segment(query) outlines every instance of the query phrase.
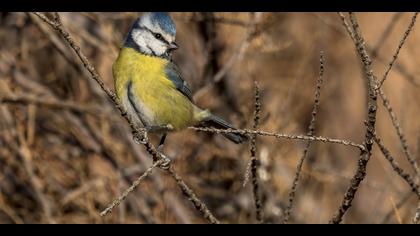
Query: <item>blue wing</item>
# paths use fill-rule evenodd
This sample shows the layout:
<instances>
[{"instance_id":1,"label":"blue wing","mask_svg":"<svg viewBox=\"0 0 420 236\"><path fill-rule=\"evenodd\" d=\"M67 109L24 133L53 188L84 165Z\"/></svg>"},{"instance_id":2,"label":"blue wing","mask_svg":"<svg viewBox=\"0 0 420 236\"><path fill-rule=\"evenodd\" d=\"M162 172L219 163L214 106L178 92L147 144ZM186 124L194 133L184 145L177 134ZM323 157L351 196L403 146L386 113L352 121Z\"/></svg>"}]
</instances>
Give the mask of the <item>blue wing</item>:
<instances>
[{"instance_id":1,"label":"blue wing","mask_svg":"<svg viewBox=\"0 0 420 236\"><path fill-rule=\"evenodd\" d=\"M168 62L165 68L165 71L168 79L172 81L176 87L177 90L179 91L191 101L192 101L192 93L190 88L187 82L182 79L181 74L175 64L170 62L169 64Z\"/></svg>"}]
</instances>

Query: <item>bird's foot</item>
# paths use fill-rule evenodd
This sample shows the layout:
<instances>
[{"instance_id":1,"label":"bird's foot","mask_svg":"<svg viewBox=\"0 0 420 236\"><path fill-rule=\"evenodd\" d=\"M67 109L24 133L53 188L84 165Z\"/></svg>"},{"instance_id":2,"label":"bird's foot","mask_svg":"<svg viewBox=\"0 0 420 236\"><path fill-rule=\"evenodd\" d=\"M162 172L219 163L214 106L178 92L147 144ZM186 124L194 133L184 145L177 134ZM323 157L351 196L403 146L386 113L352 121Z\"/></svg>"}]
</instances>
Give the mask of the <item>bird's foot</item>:
<instances>
[{"instance_id":1,"label":"bird's foot","mask_svg":"<svg viewBox=\"0 0 420 236\"><path fill-rule=\"evenodd\" d=\"M148 143L148 137L147 132L140 133L136 132L135 132L133 134L133 140L138 144L144 144Z\"/></svg>"},{"instance_id":2,"label":"bird's foot","mask_svg":"<svg viewBox=\"0 0 420 236\"><path fill-rule=\"evenodd\" d=\"M160 168L165 170L169 169L171 163L171 159L170 159L163 154L160 153L161 159L161 164L159 166Z\"/></svg>"}]
</instances>

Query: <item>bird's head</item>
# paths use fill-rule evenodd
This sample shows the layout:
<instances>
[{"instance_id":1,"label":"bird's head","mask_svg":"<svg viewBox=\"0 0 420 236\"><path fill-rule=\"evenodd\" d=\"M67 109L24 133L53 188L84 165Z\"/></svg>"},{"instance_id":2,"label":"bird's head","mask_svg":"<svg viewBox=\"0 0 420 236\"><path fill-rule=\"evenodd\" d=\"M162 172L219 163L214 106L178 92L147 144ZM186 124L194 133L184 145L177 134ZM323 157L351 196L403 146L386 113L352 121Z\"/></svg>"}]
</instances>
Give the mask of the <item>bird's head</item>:
<instances>
[{"instance_id":1,"label":"bird's head","mask_svg":"<svg viewBox=\"0 0 420 236\"><path fill-rule=\"evenodd\" d=\"M178 46L175 42L176 30L176 26L172 19L167 13L159 12L154 12L150 13L146 13L140 17L135 21L128 34L125 44L126 47L131 47L143 53L148 55L161 57L165 58L170 59L172 51L178 48Z\"/></svg>"}]
</instances>

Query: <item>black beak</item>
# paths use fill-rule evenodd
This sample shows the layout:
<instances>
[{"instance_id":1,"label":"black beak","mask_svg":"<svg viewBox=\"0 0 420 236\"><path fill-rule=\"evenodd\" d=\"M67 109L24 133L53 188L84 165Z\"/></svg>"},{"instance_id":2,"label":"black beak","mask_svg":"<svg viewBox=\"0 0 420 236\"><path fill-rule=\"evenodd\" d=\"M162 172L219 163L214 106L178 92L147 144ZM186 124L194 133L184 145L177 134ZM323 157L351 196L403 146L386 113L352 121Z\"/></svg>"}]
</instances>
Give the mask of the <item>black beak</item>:
<instances>
[{"instance_id":1,"label":"black beak","mask_svg":"<svg viewBox=\"0 0 420 236\"><path fill-rule=\"evenodd\" d=\"M175 50L179 48L179 46L174 42L173 42L169 44L169 49L171 50Z\"/></svg>"}]
</instances>

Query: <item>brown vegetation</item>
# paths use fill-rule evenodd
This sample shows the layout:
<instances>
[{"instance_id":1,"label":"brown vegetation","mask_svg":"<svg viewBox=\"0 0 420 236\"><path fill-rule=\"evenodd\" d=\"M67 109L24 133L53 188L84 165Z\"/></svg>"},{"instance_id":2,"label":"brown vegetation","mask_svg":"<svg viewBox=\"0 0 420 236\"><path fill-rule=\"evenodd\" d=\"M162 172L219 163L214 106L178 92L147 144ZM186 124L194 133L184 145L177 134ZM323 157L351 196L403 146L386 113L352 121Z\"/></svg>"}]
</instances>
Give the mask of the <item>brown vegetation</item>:
<instances>
[{"instance_id":1,"label":"brown vegetation","mask_svg":"<svg viewBox=\"0 0 420 236\"><path fill-rule=\"evenodd\" d=\"M418 54L417 40L420 34L415 25L417 14L405 13L171 13L177 24L177 40L180 47L174 58L193 90L195 103L233 122L240 130L189 129L169 135L162 155L156 152L153 145L158 141L152 137L141 145L133 141L133 133L137 140L145 138L142 131L132 125L114 98L111 67L130 24L141 13L62 13L58 14L0 13L0 223L267 223L408 223L420 221L419 195L420 123ZM233 145L216 132L241 132L251 135L250 143ZM168 164L165 156L172 160Z\"/></svg>"}]
</instances>

